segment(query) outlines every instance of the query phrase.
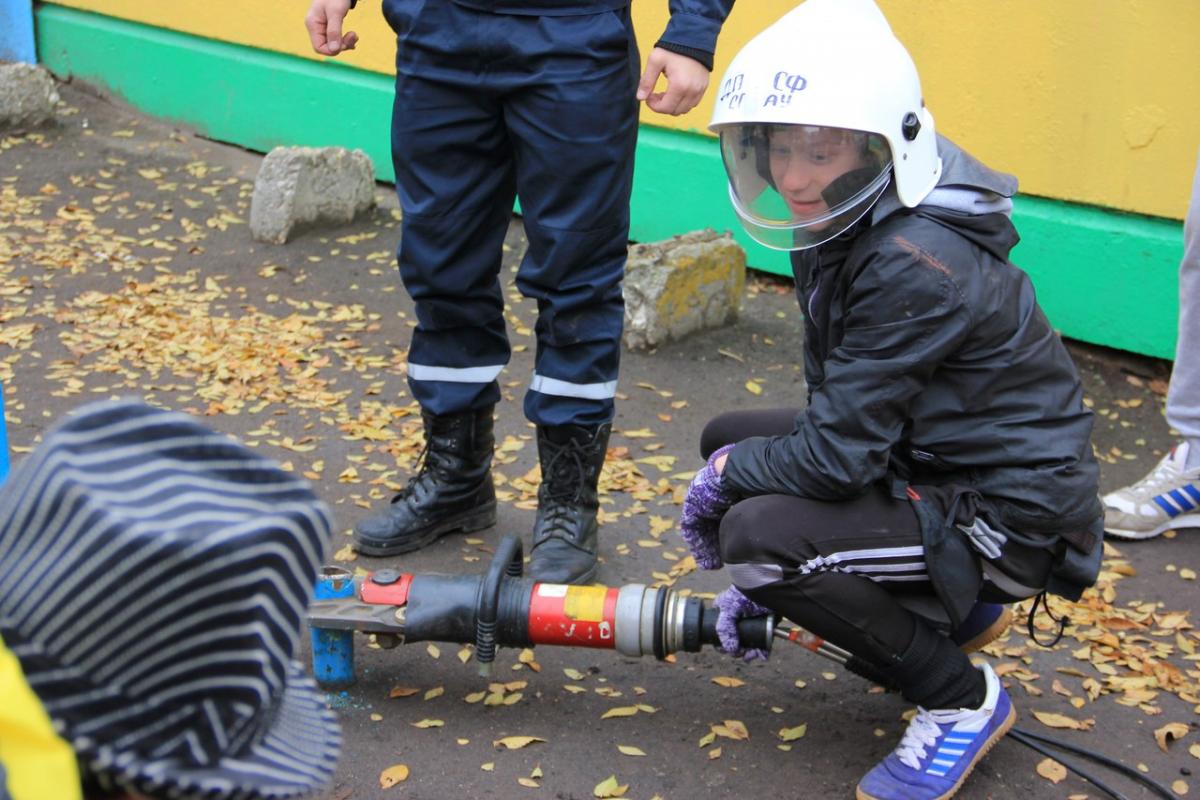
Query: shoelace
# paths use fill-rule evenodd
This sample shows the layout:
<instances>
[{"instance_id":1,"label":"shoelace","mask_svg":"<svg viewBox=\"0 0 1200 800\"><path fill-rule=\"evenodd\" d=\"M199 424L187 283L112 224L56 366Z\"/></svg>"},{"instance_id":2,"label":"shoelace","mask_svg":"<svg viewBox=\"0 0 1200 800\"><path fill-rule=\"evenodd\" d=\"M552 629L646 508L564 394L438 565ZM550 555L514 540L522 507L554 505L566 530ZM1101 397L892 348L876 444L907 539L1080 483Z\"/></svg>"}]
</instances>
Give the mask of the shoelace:
<instances>
[{"instance_id":1,"label":"shoelace","mask_svg":"<svg viewBox=\"0 0 1200 800\"><path fill-rule=\"evenodd\" d=\"M1184 475L1174 464L1170 456L1161 460L1152 472L1144 477L1129 488L1130 493L1140 502L1148 498L1161 493L1161 484L1168 482L1176 482Z\"/></svg>"},{"instance_id":2,"label":"shoelace","mask_svg":"<svg viewBox=\"0 0 1200 800\"><path fill-rule=\"evenodd\" d=\"M426 441L417 459L417 474L410 479L394 496L391 502L395 504L405 502L414 496L419 488L427 488L434 477L434 471L439 465L436 461L436 451L431 451L429 441Z\"/></svg>"},{"instance_id":3,"label":"shoelace","mask_svg":"<svg viewBox=\"0 0 1200 800\"><path fill-rule=\"evenodd\" d=\"M919 706L917 714L911 722L904 736L895 751L896 756L905 764L915 770L921 769L921 759L925 757L927 748L935 745L942 732L932 713Z\"/></svg>"},{"instance_id":4,"label":"shoelace","mask_svg":"<svg viewBox=\"0 0 1200 800\"><path fill-rule=\"evenodd\" d=\"M556 446L546 465L543 480L546 490L542 505L545 516L544 538L556 537L561 538L570 531L569 520L570 504L578 502L581 498L586 480L586 470L584 445L578 441L572 440L564 444Z\"/></svg>"}]
</instances>

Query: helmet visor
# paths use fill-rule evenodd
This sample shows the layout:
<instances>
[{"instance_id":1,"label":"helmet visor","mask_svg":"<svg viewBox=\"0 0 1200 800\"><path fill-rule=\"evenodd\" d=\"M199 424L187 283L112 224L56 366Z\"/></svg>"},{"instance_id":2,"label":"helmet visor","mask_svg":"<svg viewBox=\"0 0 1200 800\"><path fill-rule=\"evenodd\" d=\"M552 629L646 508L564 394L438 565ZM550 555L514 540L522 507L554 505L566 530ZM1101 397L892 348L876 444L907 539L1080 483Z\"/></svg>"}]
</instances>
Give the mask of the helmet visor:
<instances>
[{"instance_id":1,"label":"helmet visor","mask_svg":"<svg viewBox=\"0 0 1200 800\"><path fill-rule=\"evenodd\" d=\"M846 231L871 208L888 184L892 166L890 150L882 135L835 127L757 123L725 126L720 133L722 155L729 181L732 203L747 232L764 246L782 250L798 250L818 245Z\"/></svg>"}]
</instances>

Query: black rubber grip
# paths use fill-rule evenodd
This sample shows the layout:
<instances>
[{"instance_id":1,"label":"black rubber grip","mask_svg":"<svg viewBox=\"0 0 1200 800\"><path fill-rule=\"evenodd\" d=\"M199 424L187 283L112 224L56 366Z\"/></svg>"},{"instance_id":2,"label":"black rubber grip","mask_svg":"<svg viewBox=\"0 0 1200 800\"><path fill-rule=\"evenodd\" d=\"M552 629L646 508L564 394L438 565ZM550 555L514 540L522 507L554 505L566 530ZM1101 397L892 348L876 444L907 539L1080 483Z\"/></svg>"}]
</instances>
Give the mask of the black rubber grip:
<instances>
[{"instance_id":1,"label":"black rubber grip","mask_svg":"<svg viewBox=\"0 0 1200 800\"><path fill-rule=\"evenodd\" d=\"M771 628L771 616L746 617L738 620L737 628L741 645L747 649L759 649L770 650L772 643ZM720 642L716 629L717 621L719 617L719 610L714 607L704 606L701 616L701 643L719 647Z\"/></svg>"},{"instance_id":2,"label":"black rubber grip","mask_svg":"<svg viewBox=\"0 0 1200 800\"><path fill-rule=\"evenodd\" d=\"M654 611L653 626L653 638L652 645L655 658L662 661L667 655L665 644L665 609L668 592L664 589L659 589L657 594Z\"/></svg>"}]
</instances>

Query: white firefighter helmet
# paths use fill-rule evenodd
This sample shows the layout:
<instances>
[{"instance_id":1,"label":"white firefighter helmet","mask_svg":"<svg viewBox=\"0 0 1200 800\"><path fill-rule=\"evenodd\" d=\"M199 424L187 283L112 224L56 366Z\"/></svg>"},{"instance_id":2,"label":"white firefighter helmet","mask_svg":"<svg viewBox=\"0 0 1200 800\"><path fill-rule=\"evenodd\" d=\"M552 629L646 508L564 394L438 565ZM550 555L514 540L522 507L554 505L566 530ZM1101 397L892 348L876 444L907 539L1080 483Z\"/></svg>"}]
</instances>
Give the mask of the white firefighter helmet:
<instances>
[{"instance_id":1,"label":"white firefighter helmet","mask_svg":"<svg viewBox=\"0 0 1200 800\"><path fill-rule=\"evenodd\" d=\"M819 245L848 229L872 207L893 177L900 203L914 208L935 187L941 170L932 115L925 108L915 65L873 0L808 0L748 42L734 58L718 88L710 129L719 135L734 208L750 236L774 249L795 250Z\"/></svg>"}]
</instances>

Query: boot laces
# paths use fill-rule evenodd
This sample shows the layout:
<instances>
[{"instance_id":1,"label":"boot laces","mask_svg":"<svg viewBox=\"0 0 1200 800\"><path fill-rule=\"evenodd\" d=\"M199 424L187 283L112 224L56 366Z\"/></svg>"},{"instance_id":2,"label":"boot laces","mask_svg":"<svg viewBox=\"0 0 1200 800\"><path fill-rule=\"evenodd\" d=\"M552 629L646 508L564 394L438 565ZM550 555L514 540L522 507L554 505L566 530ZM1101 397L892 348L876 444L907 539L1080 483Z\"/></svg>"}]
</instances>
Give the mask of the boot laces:
<instances>
[{"instance_id":1,"label":"boot laces","mask_svg":"<svg viewBox=\"0 0 1200 800\"><path fill-rule=\"evenodd\" d=\"M570 513L573 507L581 502L587 479L586 444L573 439L561 445L552 445L553 451L544 468L543 482L545 493L540 504L546 524L544 529L545 539L554 536L562 538L571 532Z\"/></svg>"},{"instance_id":2,"label":"boot laces","mask_svg":"<svg viewBox=\"0 0 1200 800\"><path fill-rule=\"evenodd\" d=\"M581 499L586 482L586 460L585 445L577 440L572 440L564 444L556 446L545 468L543 479L547 487L546 499L569 502L577 502Z\"/></svg>"},{"instance_id":3,"label":"boot laces","mask_svg":"<svg viewBox=\"0 0 1200 800\"><path fill-rule=\"evenodd\" d=\"M432 487L438 467L442 466L438 451L431 449L431 442L427 439L416 461L417 473L394 496L391 502L395 504L404 502L419 494L426 494Z\"/></svg>"}]
</instances>

